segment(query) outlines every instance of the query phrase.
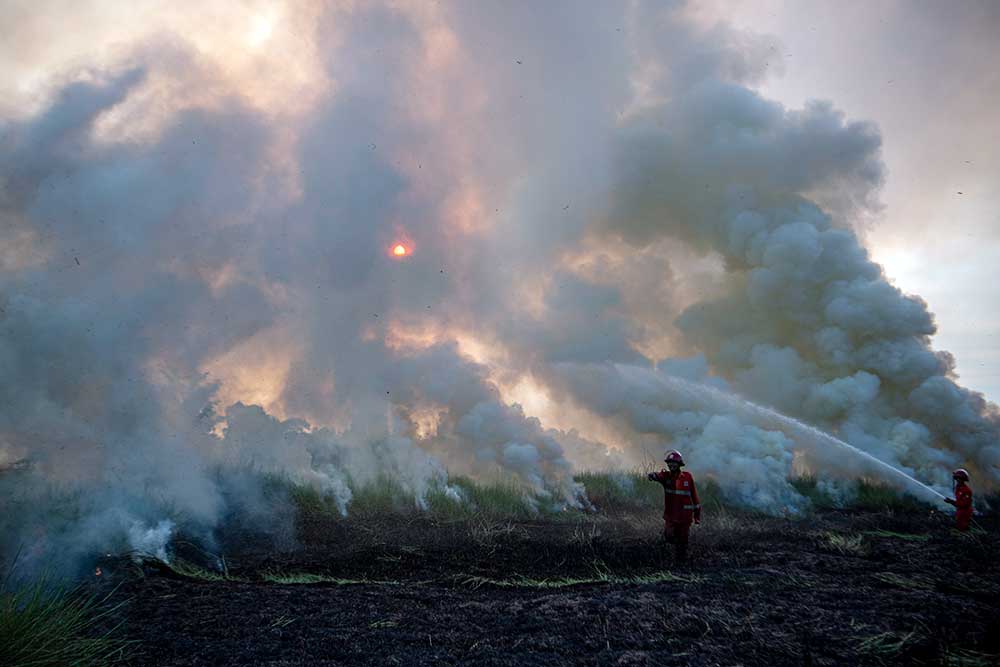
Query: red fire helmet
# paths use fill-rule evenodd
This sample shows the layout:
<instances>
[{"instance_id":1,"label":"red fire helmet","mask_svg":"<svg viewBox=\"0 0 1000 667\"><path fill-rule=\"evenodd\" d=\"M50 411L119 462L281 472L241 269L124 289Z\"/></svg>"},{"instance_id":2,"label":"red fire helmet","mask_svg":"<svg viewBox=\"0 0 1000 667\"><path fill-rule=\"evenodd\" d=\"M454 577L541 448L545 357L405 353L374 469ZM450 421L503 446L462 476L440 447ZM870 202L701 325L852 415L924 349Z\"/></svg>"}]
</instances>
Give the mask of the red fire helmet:
<instances>
[{"instance_id":1,"label":"red fire helmet","mask_svg":"<svg viewBox=\"0 0 1000 667\"><path fill-rule=\"evenodd\" d=\"M953 471L952 475L953 479L969 482L970 478L968 471L963 468L961 468Z\"/></svg>"},{"instance_id":2,"label":"red fire helmet","mask_svg":"<svg viewBox=\"0 0 1000 667\"><path fill-rule=\"evenodd\" d=\"M685 465L682 456L680 452L676 450L672 450L666 454L664 461L668 463L675 462L681 466Z\"/></svg>"}]
</instances>

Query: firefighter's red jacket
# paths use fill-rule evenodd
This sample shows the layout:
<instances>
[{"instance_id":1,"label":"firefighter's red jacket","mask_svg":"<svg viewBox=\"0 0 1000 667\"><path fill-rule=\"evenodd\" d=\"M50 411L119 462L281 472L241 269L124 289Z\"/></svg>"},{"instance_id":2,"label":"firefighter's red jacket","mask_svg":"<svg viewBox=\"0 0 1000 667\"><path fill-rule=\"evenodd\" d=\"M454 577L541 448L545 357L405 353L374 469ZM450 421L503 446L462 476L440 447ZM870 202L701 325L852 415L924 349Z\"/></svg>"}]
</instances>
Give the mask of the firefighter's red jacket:
<instances>
[{"instance_id":1,"label":"firefighter's red jacket","mask_svg":"<svg viewBox=\"0 0 1000 667\"><path fill-rule=\"evenodd\" d=\"M967 524L973 513L972 505L973 503L973 494L970 486L966 484L960 484L955 487L955 498L954 505L956 508L956 517L960 522L964 520Z\"/></svg>"},{"instance_id":2,"label":"firefighter's red jacket","mask_svg":"<svg viewBox=\"0 0 1000 667\"><path fill-rule=\"evenodd\" d=\"M664 512L663 516L665 521L687 525L691 524L694 517L700 521L701 508L694 481L690 473L681 470L675 477L667 470L662 470L652 474L652 478L663 485L665 493Z\"/></svg>"}]
</instances>

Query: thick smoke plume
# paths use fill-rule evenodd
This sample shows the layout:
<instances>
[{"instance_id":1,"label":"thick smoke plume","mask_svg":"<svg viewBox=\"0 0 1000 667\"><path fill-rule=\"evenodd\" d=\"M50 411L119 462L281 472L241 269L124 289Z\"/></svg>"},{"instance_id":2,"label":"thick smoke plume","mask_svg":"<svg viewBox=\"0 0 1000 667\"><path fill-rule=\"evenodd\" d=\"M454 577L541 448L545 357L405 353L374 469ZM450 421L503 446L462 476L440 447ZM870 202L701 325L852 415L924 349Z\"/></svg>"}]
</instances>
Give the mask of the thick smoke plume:
<instances>
[{"instance_id":1,"label":"thick smoke plume","mask_svg":"<svg viewBox=\"0 0 1000 667\"><path fill-rule=\"evenodd\" d=\"M930 347L935 322L919 298L902 294L871 260L853 228L876 212L883 174L878 131L819 101L792 111L753 92L775 61L764 39L691 20L684 6L557 3L405 3L288 4L235 50L263 49L234 65L232 49L205 50L196 32L143 31L88 69L60 72L35 108L0 120L0 481L2 550L7 558L23 544L31 563L122 547L161 557L177 524L206 539L234 512L284 540L289 505L266 494L260 472L315 486L349 514L352 486L385 476L396 480L422 504L431 488L449 489L448 474L511 475L545 502L587 507L573 469L636 465L667 447L683 447L693 470L715 477L726 493L752 506L777 511L805 505L786 479L798 469L848 477L857 464L804 447L782 430L748 422L722 404L692 403L661 378L676 377L730 391L819 427L931 484L943 484L953 466L964 465L990 485L1000 476L998 408L957 384L951 357ZM388 252L397 242L411 251L401 259Z\"/></svg>"}]
</instances>

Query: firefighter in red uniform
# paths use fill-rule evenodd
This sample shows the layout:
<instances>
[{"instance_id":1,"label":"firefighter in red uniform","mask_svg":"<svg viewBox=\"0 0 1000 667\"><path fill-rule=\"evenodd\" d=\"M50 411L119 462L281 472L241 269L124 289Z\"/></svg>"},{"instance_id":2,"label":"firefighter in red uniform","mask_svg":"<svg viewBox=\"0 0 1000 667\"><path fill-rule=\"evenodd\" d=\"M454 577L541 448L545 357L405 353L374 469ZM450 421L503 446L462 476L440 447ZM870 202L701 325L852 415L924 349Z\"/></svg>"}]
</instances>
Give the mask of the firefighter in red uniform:
<instances>
[{"instance_id":1,"label":"firefighter in red uniform","mask_svg":"<svg viewBox=\"0 0 1000 667\"><path fill-rule=\"evenodd\" d=\"M692 523L700 523L701 509L693 478L690 473L680 470L684 463L681 453L673 449L664 458L668 469L649 474L648 479L662 484L665 492L664 511L664 536L667 541L675 544L676 561L683 563L686 559L690 527Z\"/></svg>"},{"instance_id":2,"label":"firefighter in red uniform","mask_svg":"<svg viewBox=\"0 0 1000 667\"><path fill-rule=\"evenodd\" d=\"M958 469L953 471L954 499L949 498L944 501L956 507L956 528L960 531L967 531L973 514L972 499L972 491L968 483L970 479L968 472L964 469Z\"/></svg>"}]
</instances>

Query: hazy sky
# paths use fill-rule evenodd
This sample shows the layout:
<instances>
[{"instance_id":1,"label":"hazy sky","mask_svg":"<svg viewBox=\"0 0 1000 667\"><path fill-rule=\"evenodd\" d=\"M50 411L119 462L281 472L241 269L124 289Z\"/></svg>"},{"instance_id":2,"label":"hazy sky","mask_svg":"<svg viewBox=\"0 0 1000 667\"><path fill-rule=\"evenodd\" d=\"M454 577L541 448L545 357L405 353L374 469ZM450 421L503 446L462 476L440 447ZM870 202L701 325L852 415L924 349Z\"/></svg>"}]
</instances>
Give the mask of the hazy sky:
<instances>
[{"instance_id":1,"label":"hazy sky","mask_svg":"<svg viewBox=\"0 0 1000 667\"><path fill-rule=\"evenodd\" d=\"M763 94L796 109L809 99L828 99L854 119L875 121L880 129L888 175L882 196L886 208L865 233L870 250L902 290L924 297L938 321L936 347L954 352L963 384L1000 400L1000 292L993 288L1000 278L1000 175L1000 123L996 110L1000 97L1000 3L971 0L959 3L895 1L843 2L759 0L710 0L694 4L693 10L707 22L725 21L748 31L774 36L773 74L759 86ZM64 68L98 63L139 34L174 31L225 62L228 75L257 82L260 96L308 96L309 62L289 63L255 56L255 50L278 37L294 37L295 26L282 21L280 5L256 0L200 3L196 17L182 6L148 0L126 3L97 1L74 3L70 12L63 3L6 1L0 36L0 88L8 92L0 103L4 115L20 115L38 101L36 93ZM280 25L283 35L271 35L272 25Z\"/></svg>"},{"instance_id":2,"label":"hazy sky","mask_svg":"<svg viewBox=\"0 0 1000 667\"><path fill-rule=\"evenodd\" d=\"M208 531L239 502L250 514L262 503L240 474L244 466L285 475L332 494L346 512L354 482L390 474L421 500L450 474L513 474L534 492L574 506L584 503L574 470L645 466L669 446L697 454L698 468L747 505L780 513L808 502L787 480L806 470L842 479L885 472L845 449L845 443L943 490L959 465L987 484L1000 484L1000 409L969 388L1000 399L998 176L1000 3L770 2L311 0L0 0L0 466L25 472L0 477L0 493L18 490L24 511L0 514L0 540L16 546L47 522L48 484L71 482L87 491L88 514L27 556L42 564L52 554L168 534L174 510Z\"/></svg>"},{"instance_id":3,"label":"hazy sky","mask_svg":"<svg viewBox=\"0 0 1000 667\"><path fill-rule=\"evenodd\" d=\"M963 384L1000 401L1000 246L1000 117L1000 3L987 0L952 3L913 1L844 2L756 0L729 0L699 4L706 20L724 20L751 31L775 36L775 74L759 88L765 95L797 108L810 99L828 99L854 119L870 119L879 125L888 174L882 197L886 209L865 236L872 252L898 286L925 299L938 320L936 347L953 352Z\"/></svg>"},{"instance_id":4,"label":"hazy sky","mask_svg":"<svg viewBox=\"0 0 1000 667\"><path fill-rule=\"evenodd\" d=\"M926 299L939 324L935 347L955 353L962 384L1000 400L1000 294L993 287L1000 277L1000 159L995 149L1000 139L1000 122L995 111L1000 100L1000 3L974 0L955 4L895 1L837 3L817 1L783 2L779 0L707 0L689 6L706 24L722 21L747 32L774 36L772 73L757 86L764 95L795 109L814 99L829 100L853 120L871 120L879 126L887 175L882 195L884 209L863 232L872 254L901 289ZM331 83L318 80L312 59L295 37L314 16L311 10L290 14L282 4L258 0L200 3L198 12L155 0L126 3L94 0L67 5L9 0L1 5L4 18L0 31L0 116L27 116L47 97L39 94L80 68L107 66L127 44L152 36L174 35L195 45L199 51L223 66L218 75L235 82L264 108L279 106L293 114L296 104L306 106ZM295 44L285 58L274 58L276 49Z\"/></svg>"}]
</instances>

